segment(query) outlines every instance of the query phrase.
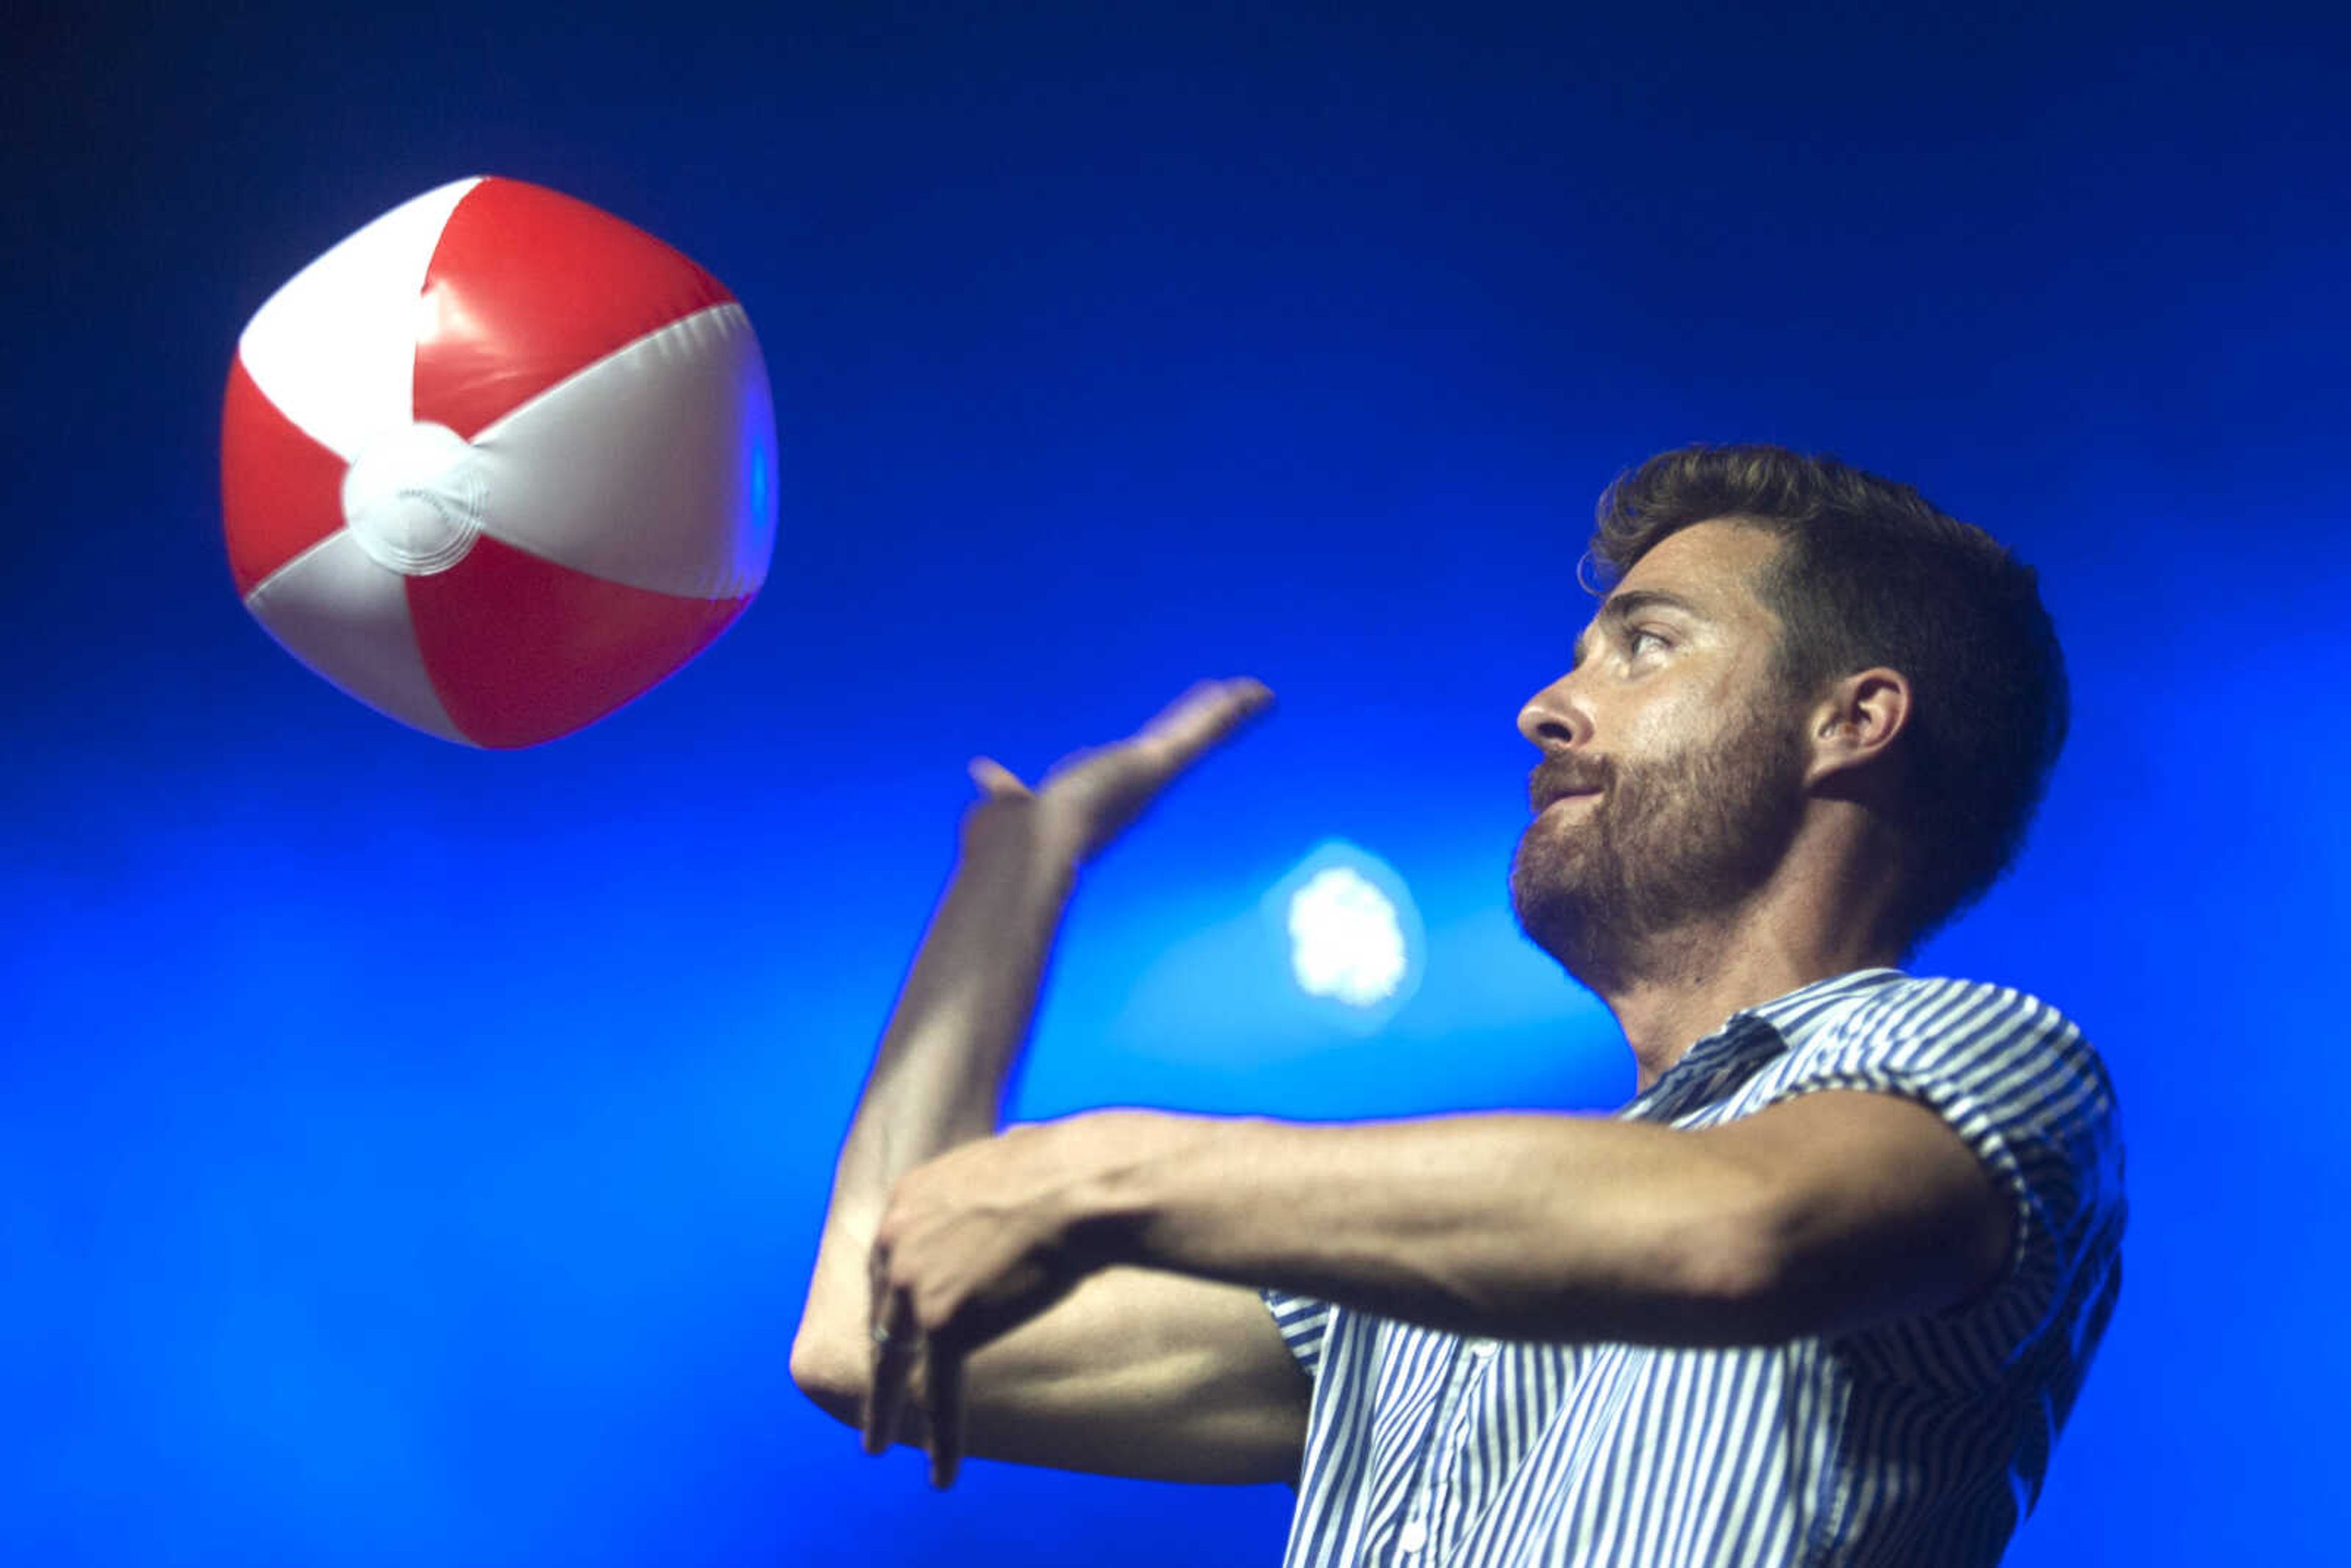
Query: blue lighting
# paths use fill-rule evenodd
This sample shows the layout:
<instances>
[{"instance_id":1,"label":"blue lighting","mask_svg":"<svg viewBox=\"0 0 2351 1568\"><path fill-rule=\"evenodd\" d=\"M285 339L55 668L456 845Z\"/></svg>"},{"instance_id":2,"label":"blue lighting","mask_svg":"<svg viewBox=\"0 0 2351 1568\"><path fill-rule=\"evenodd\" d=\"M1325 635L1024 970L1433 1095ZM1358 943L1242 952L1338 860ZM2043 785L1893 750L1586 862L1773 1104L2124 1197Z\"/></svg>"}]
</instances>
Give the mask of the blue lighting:
<instances>
[{"instance_id":1,"label":"blue lighting","mask_svg":"<svg viewBox=\"0 0 2351 1568\"><path fill-rule=\"evenodd\" d=\"M752 517L767 528L773 528L775 513L774 470L775 457L772 411L763 406L755 411L747 436L748 456L747 461L747 502Z\"/></svg>"},{"instance_id":2,"label":"blue lighting","mask_svg":"<svg viewBox=\"0 0 2351 1568\"><path fill-rule=\"evenodd\" d=\"M2351 667L2351 480L2340 457L2351 323L2340 59L2246 10L2059 6L2002 31L1965 12L1688 7L765 7L712 27L528 7L501 22L527 50L453 46L455 13L394 26L363 7L161 7L34 29L9 90L20 230L0 256L27 323L7 355L13 471L0 804L0 1562L56 1568L820 1563L1279 1562L1291 1494L1093 1479L983 1463L937 1498L909 1454L872 1460L791 1387L786 1362L841 1134L954 847L975 754L1022 771L1124 733L1198 675L1259 674L1280 708L1177 787L1085 873L1015 1100L1022 1117L1118 1103L1322 1119L1510 1106L1610 1110L1633 1081L1612 1020L1516 932L1504 891L1533 753L1510 725L1590 613L1574 571L1593 494L1623 465L1695 438L1828 447L1992 528L2038 566L2075 675L2075 731L2021 867L1915 965L2033 989L2079 1019L2113 1066L2127 1129L2134 1216L2121 1308L2010 1565L2335 1561L2350 1238L2341 1117L2351 1077L2332 979L2351 940L2344 693ZM407 731L315 678L260 632L229 587L215 496L221 392L236 329L295 268L397 200L486 167L589 199L695 256L752 314L787 433L736 477L794 543L729 634L640 703L550 747L485 755ZM1290 901L1324 870L1343 870L1392 905L1404 970L1384 998L1365 958L1299 984Z\"/></svg>"}]
</instances>

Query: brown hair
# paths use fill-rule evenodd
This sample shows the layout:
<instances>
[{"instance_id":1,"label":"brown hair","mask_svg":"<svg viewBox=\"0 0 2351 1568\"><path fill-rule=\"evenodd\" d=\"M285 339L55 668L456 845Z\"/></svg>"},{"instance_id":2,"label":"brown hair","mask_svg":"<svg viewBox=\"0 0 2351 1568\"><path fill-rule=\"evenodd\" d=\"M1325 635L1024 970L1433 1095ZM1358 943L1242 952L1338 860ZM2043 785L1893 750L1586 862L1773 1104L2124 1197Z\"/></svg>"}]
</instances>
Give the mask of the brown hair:
<instances>
[{"instance_id":1,"label":"brown hair","mask_svg":"<svg viewBox=\"0 0 2351 1568\"><path fill-rule=\"evenodd\" d=\"M1880 664L1900 671L1913 686L1912 715L1899 744L1899 786L1890 825L1904 849L1907 893L1896 915L1906 953L1991 887L2015 859L2069 727L2069 694L2062 651L2032 570L1985 533L1938 510L1915 490L1838 462L1766 444L1696 445L1660 454L1616 478L1601 496L1590 556L1619 577L1667 536L1701 521L1730 520L1769 531L1782 541L1758 587L1782 626L1776 670L1785 692L1802 701L1836 676Z\"/></svg>"}]
</instances>

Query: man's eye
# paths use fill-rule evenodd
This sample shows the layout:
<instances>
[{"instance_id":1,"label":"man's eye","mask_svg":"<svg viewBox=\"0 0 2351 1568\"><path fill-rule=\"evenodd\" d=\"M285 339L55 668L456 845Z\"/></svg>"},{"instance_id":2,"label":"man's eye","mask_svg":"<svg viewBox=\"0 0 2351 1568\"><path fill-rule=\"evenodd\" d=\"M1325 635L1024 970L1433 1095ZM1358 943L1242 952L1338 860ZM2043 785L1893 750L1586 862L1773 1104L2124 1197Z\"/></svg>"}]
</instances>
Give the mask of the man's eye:
<instances>
[{"instance_id":1,"label":"man's eye","mask_svg":"<svg viewBox=\"0 0 2351 1568\"><path fill-rule=\"evenodd\" d=\"M1656 632L1642 628L1629 629L1626 635L1626 646L1628 653L1636 655L1643 651L1642 644L1646 641L1662 648L1667 645L1666 639Z\"/></svg>"}]
</instances>

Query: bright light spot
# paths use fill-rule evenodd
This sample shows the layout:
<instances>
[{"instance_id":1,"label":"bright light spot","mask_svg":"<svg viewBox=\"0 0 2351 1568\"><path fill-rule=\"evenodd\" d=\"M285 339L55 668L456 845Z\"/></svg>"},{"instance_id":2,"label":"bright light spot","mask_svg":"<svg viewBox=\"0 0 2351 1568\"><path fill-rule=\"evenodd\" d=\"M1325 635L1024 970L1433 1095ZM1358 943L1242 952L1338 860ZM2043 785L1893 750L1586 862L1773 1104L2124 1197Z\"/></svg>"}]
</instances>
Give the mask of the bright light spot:
<instances>
[{"instance_id":1,"label":"bright light spot","mask_svg":"<svg viewBox=\"0 0 2351 1568\"><path fill-rule=\"evenodd\" d=\"M1330 997L1354 1008L1374 1005L1395 995L1407 970L1406 945L1394 902L1353 867L1336 866L1320 871L1290 897L1287 924L1291 942L1291 968L1300 986L1308 995Z\"/></svg>"},{"instance_id":2,"label":"bright light spot","mask_svg":"<svg viewBox=\"0 0 2351 1568\"><path fill-rule=\"evenodd\" d=\"M416 305L415 340L419 347L476 339L480 336L477 325L456 291L444 282L427 287L419 296Z\"/></svg>"},{"instance_id":3,"label":"bright light spot","mask_svg":"<svg viewBox=\"0 0 2351 1568\"><path fill-rule=\"evenodd\" d=\"M1426 965L1426 937L1421 916L1402 876L1381 858L1347 841L1333 839L1318 845L1263 896L1262 917L1272 926L1266 936L1286 946L1290 980L1322 1027L1335 1025L1343 1033L1364 1039L1381 1032L1416 995Z\"/></svg>"}]
</instances>

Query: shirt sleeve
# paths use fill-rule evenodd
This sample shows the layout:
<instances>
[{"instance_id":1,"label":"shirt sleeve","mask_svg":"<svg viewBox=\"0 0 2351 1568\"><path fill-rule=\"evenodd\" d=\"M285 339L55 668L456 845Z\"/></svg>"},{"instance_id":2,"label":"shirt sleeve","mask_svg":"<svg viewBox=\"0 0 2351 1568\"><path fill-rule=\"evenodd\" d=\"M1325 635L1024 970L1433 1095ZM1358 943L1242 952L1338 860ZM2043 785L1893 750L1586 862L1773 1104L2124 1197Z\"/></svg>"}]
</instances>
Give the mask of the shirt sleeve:
<instances>
[{"instance_id":1,"label":"shirt sleeve","mask_svg":"<svg viewBox=\"0 0 2351 1568\"><path fill-rule=\"evenodd\" d=\"M2010 988L1937 979L1896 987L1806 1043L1767 1103L1823 1090L1868 1090L1909 1097L1938 1114L1977 1155L2012 1206L2015 1228L2007 1270L1989 1291L1949 1314L1991 1330L1985 1349L1995 1354L2034 1338L2054 1319L2103 1292L2110 1300L2124 1212L2120 1134L2113 1091L2103 1066L2079 1030L2053 1007Z\"/></svg>"},{"instance_id":2,"label":"shirt sleeve","mask_svg":"<svg viewBox=\"0 0 2351 1568\"><path fill-rule=\"evenodd\" d=\"M1334 1310L1331 1302L1265 1287L1259 1291L1290 1352L1309 1378L1318 1376L1323 1345Z\"/></svg>"}]
</instances>

